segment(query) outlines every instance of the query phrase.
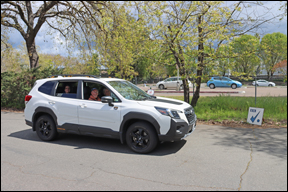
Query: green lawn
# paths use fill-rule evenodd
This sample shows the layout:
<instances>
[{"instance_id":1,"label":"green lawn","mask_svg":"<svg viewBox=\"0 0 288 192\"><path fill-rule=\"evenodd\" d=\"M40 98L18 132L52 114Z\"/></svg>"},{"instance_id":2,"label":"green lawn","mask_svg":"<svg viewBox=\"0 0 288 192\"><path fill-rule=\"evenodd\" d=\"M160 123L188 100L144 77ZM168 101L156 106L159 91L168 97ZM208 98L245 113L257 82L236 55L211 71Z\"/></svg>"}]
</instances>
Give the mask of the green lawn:
<instances>
[{"instance_id":1,"label":"green lawn","mask_svg":"<svg viewBox=\"0 0 288 192\"><path fill-rule=\"evenodd\" d=\"M200 97L195 108L195 112L199 120L213 120L221 122L222 120L247 121L248 111L249 107L255 107L255 97L243 97L221 96L222 95L214 97ZM288 121L287 120L287 97L257 97L257 105L256 107L260 108L264 108L264 113L263 118L269 120L267 119L277 122L284 120ZM168 98L172 98L184 101L183 96L167 96ZM191 103L192 98L191 96L190 101Z\"/></svg>"}]
</instances>

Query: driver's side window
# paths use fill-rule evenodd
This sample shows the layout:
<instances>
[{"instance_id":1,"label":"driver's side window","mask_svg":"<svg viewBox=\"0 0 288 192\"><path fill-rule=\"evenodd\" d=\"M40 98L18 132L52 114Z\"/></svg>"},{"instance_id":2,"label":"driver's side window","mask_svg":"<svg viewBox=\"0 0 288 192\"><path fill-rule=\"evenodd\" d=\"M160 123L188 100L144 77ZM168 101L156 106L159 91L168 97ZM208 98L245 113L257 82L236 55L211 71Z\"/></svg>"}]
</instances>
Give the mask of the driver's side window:
<instances>
[{"instance_id":1,"label":"driver's side window","mask_svg":"<svg viewBox=\"0 0 288 192\"><path fill-rule=\"evenodd\" d=\"M172 81L172 78L170 78L165 81L169 82Z\"/></svg>"},{"instance_id":2,"label":"driver's side window","mask_svg":"<svg viewBox=\"0 0 288 192\"><path fill-rule=\"evenodd\" d=\"M83 99L88 100L91 95L91 91L94 87L95 88L98 90L98 96L100 99L104 96L111 96L113 100L113 102L120 102L120 101L116 95L108 88L106 86L99 83L91 82L87 81L85 82L84 80L83 85Z\"/></svg>"}]
</instances>

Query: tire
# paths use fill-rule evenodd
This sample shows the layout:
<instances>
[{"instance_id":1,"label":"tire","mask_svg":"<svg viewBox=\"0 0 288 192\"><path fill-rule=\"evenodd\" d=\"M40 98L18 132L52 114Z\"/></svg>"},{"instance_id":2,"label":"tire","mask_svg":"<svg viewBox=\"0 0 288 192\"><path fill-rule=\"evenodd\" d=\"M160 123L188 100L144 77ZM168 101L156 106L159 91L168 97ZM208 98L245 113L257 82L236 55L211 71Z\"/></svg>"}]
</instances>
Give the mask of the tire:
<instances>
[{"instance_id":1,"label":"tire","mask_svg":"<svg viewBox=\"0 0 288 192\"><path fill-rule=\"evenodd\" d=\"M213 83L209 85L210 89L214 89L215 87L215 85Z\"/></svg>"},{"instance_id":2,"label":"tire","mask_svg":"<svg viewBox=\"0 0 288 192\"><path fill-rule=\"evenodd\" d=\"M159 89L164 89L164 85L162 84L160 84L159 87Z\"/></svg>"},{"instance_id":3,"label":"tire","mask_svg":"<svg viewBox=\"0 0 288 192\"><path fill-rule=\"evenodd\" d=\"M57 136L58 135L54 121L50 116L46 115L43 115L39 117L36 122L36 131L39 138L44 141L50 141L54 140Z\"/></svg>"},{"instance_id":4,"label":"tire","mask_svg":"<svg viewBox=\"0 0 288 192\"><path fill-rule=\"evenodd\" d=\"M129 127L126 133L126 142L129 148L133 151L137 153L143 153L141 154L152 152L150 151L154 150L158 143L158 140L157 135L153 127L147 123L143 122L136 122Z\"/></svg>"},{"instance_id":5,"label":"tire","mask_svg":"<svg viewBox=\"0 0 288 192\"><path fill-rule=\"evenodd\" d=\"M236 89L237 87L237 85L236 84L232 84L231 87L232 89Z\"/></svg>"},{"instance_id":6,"label":"tire","mask_svg":"<svg viewBox=\"0 0 288 192\"><path fill-rule=\"evenodd\" d=\"M272 87L271 83L270 85L269 83L268 87Z\"/></svg>"}]
</instances>

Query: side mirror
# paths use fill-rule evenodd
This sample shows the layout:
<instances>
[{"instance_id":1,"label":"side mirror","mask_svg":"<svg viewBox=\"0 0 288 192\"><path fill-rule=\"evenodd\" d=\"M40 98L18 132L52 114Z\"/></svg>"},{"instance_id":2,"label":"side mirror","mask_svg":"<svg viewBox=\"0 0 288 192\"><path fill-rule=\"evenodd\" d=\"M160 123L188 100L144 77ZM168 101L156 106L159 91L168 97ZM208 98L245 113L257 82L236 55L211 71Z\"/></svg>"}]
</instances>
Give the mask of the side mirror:
<instances>
[{"instance_id":1,"label":"side mirror","mask_svg":"<svg viewBox=\"0 0 288 192\"><path fill-rule=\"evenodd\" d=\"M101 98L101 102L104 103L108 103L109 106L115 106L111 103L113 102L113 98L110 96L104 96Z\"/></svg>"}]
</instances>

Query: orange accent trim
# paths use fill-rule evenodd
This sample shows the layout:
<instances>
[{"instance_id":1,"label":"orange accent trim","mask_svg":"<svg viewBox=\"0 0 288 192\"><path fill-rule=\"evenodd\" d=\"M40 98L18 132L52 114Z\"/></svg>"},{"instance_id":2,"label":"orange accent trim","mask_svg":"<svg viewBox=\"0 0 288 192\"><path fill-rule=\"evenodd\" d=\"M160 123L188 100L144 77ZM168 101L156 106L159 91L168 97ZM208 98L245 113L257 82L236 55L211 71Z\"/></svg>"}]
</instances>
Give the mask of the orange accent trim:
<instances>
[{"instance_id":1,"label":"orange accent trim","mask_svg":"<svg viewBox=\"0 0 288 192\"><path fill-rule=\"evenodd\" d=\"M58 128L56 129L65 130L64 128L63 128Z\"/></svg>"}]
</instances>

